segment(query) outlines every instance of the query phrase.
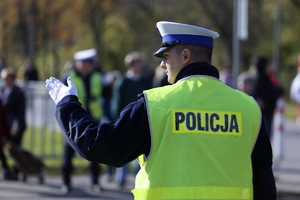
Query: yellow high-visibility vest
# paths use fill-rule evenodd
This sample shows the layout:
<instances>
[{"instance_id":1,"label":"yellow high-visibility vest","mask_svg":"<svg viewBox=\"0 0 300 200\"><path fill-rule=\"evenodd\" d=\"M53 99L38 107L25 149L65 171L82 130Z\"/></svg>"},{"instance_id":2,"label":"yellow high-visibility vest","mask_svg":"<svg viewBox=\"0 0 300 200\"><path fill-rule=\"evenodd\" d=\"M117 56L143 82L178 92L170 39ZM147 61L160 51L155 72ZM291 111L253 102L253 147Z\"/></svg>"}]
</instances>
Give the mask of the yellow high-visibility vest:
<instances>
[{"instance_id":1,"label":"yellow high-visibility vest","mask_svg":"<svg viewBox=\"0 0 300 200\"><path fill-rule=\"evenodd\" d=\"M100 119L103 115L103 107L101 102L102 88L102 78L100 73L98 72L93 72L93 73L90 78L90 95L89 108L91 115L91 117L97 120L101 120ZM82 104L83 108L87 108L86 101L86 93L84 83L81 77L77 75L75 71L74 70L70 72L69 76L72 77L72 78L77 89L78 97L80 103Z\"/></svg>"},{"instance_id":2,"label":"yellow high-visibility vest","mask_svg":"<svg viewBox=\"0 0 300 200\"><path fill-rule=\"evenodd\" d=\"M192 76L173 85L144 91L147 104L152 141L150 153L146 159L143 154L138 158L141 168L136 178L136 184L133 193L136 200L143 199L236 199L253 199L251 155L259 132L261 120L261 112L259 106L253 98L239 91L232 89L217 79L203 76Z\"/></svg>"}]
</instances>

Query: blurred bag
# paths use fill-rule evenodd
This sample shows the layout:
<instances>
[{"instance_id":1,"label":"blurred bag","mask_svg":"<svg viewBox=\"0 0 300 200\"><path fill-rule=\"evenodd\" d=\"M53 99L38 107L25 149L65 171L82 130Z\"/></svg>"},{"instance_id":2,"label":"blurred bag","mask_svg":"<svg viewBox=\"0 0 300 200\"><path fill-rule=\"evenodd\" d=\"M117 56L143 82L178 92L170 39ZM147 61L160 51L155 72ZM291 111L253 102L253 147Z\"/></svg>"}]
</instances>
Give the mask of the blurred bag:
<instances>
[{"instance_id":1,"label":"blurred bag","mask_svg":"<svg viewBox=\"0 0 300 200\"><path fill-rule=\"evenodd\" d=\"M38 174L43 173L45 166L41 159L38 158L29 152L23 149L19 146L13 144L9 144L8 148L11 155L17 168L26 174Z\"/></svg>"}]
</instances>

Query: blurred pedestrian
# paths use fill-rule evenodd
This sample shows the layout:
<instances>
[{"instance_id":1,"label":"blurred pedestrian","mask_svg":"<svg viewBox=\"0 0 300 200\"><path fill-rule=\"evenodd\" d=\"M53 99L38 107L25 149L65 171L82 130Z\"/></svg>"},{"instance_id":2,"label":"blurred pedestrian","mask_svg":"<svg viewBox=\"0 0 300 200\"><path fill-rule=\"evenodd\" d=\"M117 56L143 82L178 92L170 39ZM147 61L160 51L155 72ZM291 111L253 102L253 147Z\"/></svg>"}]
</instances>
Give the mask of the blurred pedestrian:
<instances>
[{"instance_id":1,"label":"blurred pedestrian","mask_svg":"<svg viewBox=\"0 0 300 200\"><path fill-rule=\"evenodd\" d=\"M28 109L29 108L32 109L34 105L34 97L33 93L36 83L34 82L39 80L38 75L38 71L32 59L31 58L27 58L21 67L20 70L23 74L22 73L24 80L24 91L26 96Z\"/></svg>"},{"instance_id":2,"label":"blurred pedestrian","mask_svg":"<svg viewBox=\"0 0 300 200\"><path fill-rule=\"evenodd\" d=\"M228 65L224 65L220 71L220 80L227 85L234 88L233 85L233 76L231 67Z\"/></svg>"},{"instance_id":3,"label":"blurred pedestrian","mask_svg":"<svg viewBox=\"0 0 300 200\"><path fill-rule=\"evenodd\" d=\"M141 168L136 178L134 193L135 199L262 199L276 200L276 190L272 167L272 148L265 129L260 109L255 100L244 93L229 87L220 81L218 69L211 64L214 39L218 37L218 33L196 26L163 21L157 23L157 28L162 40L161 48L153 55L162 59L161 66L168 75L168 81L173 85L156 88L144 91L138 100L127 105L122 111L118 120L100 124L89 117L78 101L76 89L72 79L68 79L68 86L63 85L60 81L52 77L46 80L46 86L51 97L57 105L56 110L56 118L68 141L82 157L102 163L110 164L117 167L125 165L138 157Z\"/></svg>"},{"instance_id":4,"label":"blurred pedestrian","mask_svg":"<svg viewBox=\"0 0 300 200\"><path fill-rule=\"evenodd\" d=\"M8 121L8 125L10 132L10 139L15 145L21 146L23 135L26 128L26 121L25 117L26 105L25 97L23 89L17 84L16 79L16 73L14 69L10 68L4 68L1 73L1 77L4 81L4 85L1 91L1 98L5 109L7 121Z\"/></svg>"},{"instance_id":5,"label":"blurred pedestrian","mask_svg":"<svg viewBox=\"0 0 300 200\"><path fill-rule=\"evenodd\" d=\"M273 118L277 100L283 95L283 88L279 84L276 78L274 78L274 75L271 62L265 57L258 56L254 60L254 65L256 70L255 83L251 96L253 96L261 107L262 115L263 116L266 128L269 138L273 137L272 136L272 132Z\"/></svg>"},{"instance_id":6,"label":"blurred pedestrian","mask_svg":"<svg viewBox=\"0 0 300 200\"><path fill-rule=\"evenodd\" d=\"M113 89L117 80L122 79L122 75L120 71L118 70L113 70L108 72L103 75L103 90L104 106L104 110L105 116L109 121L114 119L113 118L111 112L111 104L113 93Z\"/></svg>"},{"instance_id":7,"label":"blurred pedestrian","mask_svg":"<svg viewBox=\"0 0 300 200\"><path fill-rule=\"evenodd\" d=\"M118 79L122 78L122 75L120 71L118 70L114 70L107 72L103 77L103 100L104 98L103 104L105 116L103 121L109 121L113 120L113 118L111 112L111 102L113 90L115 83ZM106 167L106 173L108 182L110 182L114 181L115 177L115 171L116 171L115 167L108 165Z\"/></svg>"},{"instance_id":8,"label":"blurred pedestrian","mask_svg":"<svg viewBox=\"0 0 300 200\"><path fill-rule=\"evenodd\" d=\"M255 78L248 72L243 72L238 76L237 81L237 88L238 90L243 92L249 95L252 95L252 93L254 86L255 82Z\"/></svg>"},{"instance_id":9,"label":"blurred pedestrian","mask_svg":"<svg viewBox=\"0 0 300 200\"><path fill-rule=\"evenodd\" d=\"M37 81L39 80L38 75L38 71L32 60L33 59L27 58L23 66L24 71L23 74L25 82L30 81Z\"/></svg>"},{"instance_id":10,"label":"blurred pedestrian","mask_svg":"<svg viewBox=\"0 0 300 200\"><path fill-rule=\"evenodd\" d=\"M22 88L17 84L16 79L16 73L13 68L7 67L9 68L4 68L1 72L1 77L4 82L4 84L0 91L1 95L1 99L5 110L6 116L9 132L9 139L13 144L22 147L22 142L23 136L26 129L26 114L25 116L26 108L26 100L24 92ZM15 165L14 172L14 176L17 177L20 171ZM24 179L27 177L23 177Z\"/></svg>"},{"instance_id":11,"label":"blurred pedestrian","mask_svg":"<svg viewBox=\"0 0 300 200\"><path fill-rule=\"evenodd\" d=\"M124 60L125 66L127 67L127 71L123 77L116 80L113 90L113 94L111 104L111 112L113 119L117 119L123 109L130 103L136 101L138 94L142 93L145 90L152 88L152 78L149 74L147 70L144 55L140 52L131 52L127 54ZM124 167L118 168L116 170L116 180L121 188L124 188L127 180L127 176L129 168L129 165L125 165Z\"/></svg>"},{"instance_id":12,"label":"blurred pedestrian","mask_svg":"<svg viewBox=\"0 0 300 200\"><path fill-rule=\"evenodd\" d=\"M297 114L296 121L299 126L300 124L300 54L298 57L298 62L297 73L293 80L292 81L290 87L290 96L291 100L297 103Z\"/></svg>"},{"instance_id":13,"label":"blurred pedestrian","mask_svg":"<svg viewBox=\"0 0 300 200\"><path fill-rule=\"evenodd\" d=\"M90 116L99 123L103 115L103 109L101 100L103 87L102 84L102 75L95 70L95 57L97 53L96 49L88 49L79 51L74 54L74 59L76 62L75 69L70 68L68 75L73 79L75 84L78 89L78 98L80 102ZM74 150L66 141L64 147L64 152L62 168L63 184L60 189L65 193L69 193L72 189L71 176L73 169L72 159L74 156ZM102 189L99 183L99 179L101 171L99 164L95 162L91 162L90 166L91 186L94 191L100 192ZM63 81L67 84L67 78Z\"/></svg>"},{"instance_id":14,"label":"blurred pedestrian","mask_svg":"<svg viewBox=\"0 0 300 200\"><path fill-rule=\"evenodd\" d=\"M0 180L9 180L13 179L13 174L12 174L7 161L7 158L4 152L4 148L5 142L9 136L9 129L8 129L6 117L4 107L1 100L0 101L0 158L2 165L2 174L0 178Z\"/></svg>"},{"instance_id":15,"label":"blurred pedestrian","mask_svg":"<svg viewBox=\"0 0 300 200\"><path fill-rule=\"evenodd\" d=\"M116 80L119 80L117 79L122 78L121 72L118 70L114 70L107 72L103 77L103 99L104 115L104 119L101 121L108 121L113 120L111 113L111 102L113 90ZM115 167L108 165L106 167L106 173L108 182L112 182L114 180L115 176Z\"/></svg>"},{"instance_id":16,"label":"blurred pedestrian","mask_svg":"<svg viewBox=\"0 0 300 200\"><path fill-rule=\"evenodd\" d=\"M125 107L130 103L136 100L138 94L142 93L144 90L152 88L152 77L148 75L145 61L143 53L138 52L131 52L127 54L124 60L125 66L127 67L127 71L123 77L116 80L113 90L112 100L111 105L111 111L113 119L117 119L121 111Z\"/></svg>"}]
</instances>

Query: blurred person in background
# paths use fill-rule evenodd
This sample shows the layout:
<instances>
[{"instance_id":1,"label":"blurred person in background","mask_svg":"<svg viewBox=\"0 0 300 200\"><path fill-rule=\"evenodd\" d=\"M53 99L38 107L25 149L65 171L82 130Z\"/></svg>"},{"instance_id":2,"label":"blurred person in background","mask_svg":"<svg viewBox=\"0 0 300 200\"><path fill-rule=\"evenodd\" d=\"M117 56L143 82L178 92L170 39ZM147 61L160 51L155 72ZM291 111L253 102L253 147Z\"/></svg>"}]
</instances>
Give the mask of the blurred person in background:
<instances>
[{"instance_id":1,"label":"blurred person in background","mask_svg":"<svg viewBox=\"0 0 300 200\"><path fill-rule=\"evenodd\" d=\"M4 82L4 84L0 91L1 93L1 99L6 113L6 117L9 131L9 140L14 144L21 147L22 143L23 135L26 129L26 117L25 113L26 109L26 100L24 92L21 87L17 85L16 80L16 73L13 68L7 67L9 68L4 68L1 72L1 77ZM20 171L17 167L14 167L14 176L17 177ZM25 178L27 177L22 177Z\"/></svg>"},{"instance_id":2,"label":"blurred person in background","mask_svg":"<svg viewBox=\"0 0 300 200\"><path fill-rule=\"evenodd\" d=\"M132 102L136 100L138 94L140 94L144 90L152 88L152 77L148 73L146 66L145 60L143 54L139 52L132 52L127 54L124 60L125 66L127 67L127 71L123 77L116 80L116 82L114 85L111 104L111 112L113 119L117 119L122 109L127 105Z\"/></svg>"},{"instance_id":3,"label":"blurred person in background","mask_svg":"<svg viewBox=\"0 0 300 200\"><path fill-rule=\"evenodd\" d=\"M255 82L255 78L250 74L248 73L250 72L243 72L238 76L237 81L237 88L238 90L243 92L249 95L251 95L254 87Z\"/></svg>"},{"instance_id":4,"label":"blurred person in background","mask_svg":"<svg viewBox=\"0 0 300 200\"><path fill-rule=\"evenodd\" d=\"M251 94L256 100L260 106L269 138L273 137L272 136L272 132L273 118L277 100L283 95L283 88L279 84L278 80L274 75L271 62L265 57L258 56L254 60L254 66L256 70L255 83Z\"/></svg>"},{"instance_id":5,"label":"blurred person in background","mask_svg":"<svg viewBox=\"0 0 300 200\"><path fill-rule=\"evenodd\" d=\"M220 80L227 85L231 87L233 87L233 81L232 68L228 65L224 65L220 71Z\"/></svg>"},{"instance_id":6,"label":"blurred person in background","mask_svg":"<svg viewBox=\"0 0 300 200\"><path fill-rule=\"evenodd\" d=\"M111 101L113 89L116 81L117 80L120 78L122 78L122 75L120 71L118 70L114 70L107 72L103 77L103 103L104 111L105 115L102 121L109 121L113 120L111 113ZM115 174L115 167L108 165L106 167L106 173L108 182L112 182L114 180Z\"/></svg>"},{"instance_id":7,"label":"blurred person in background","mask_svg":"<svg viewBox=\"0 0 300 200\"><path fill-rule=\"evenodd\" d=\"M28 58L25 62L23 66L23 70L24 70L23 74L24 80L25 82L30 81L37 81L39 80L38 75L38 71L33 62L32 59Z\"/></svg>"},{"instance_id":8,"label":"blurred person in background","mask_svg":"<svg viewBox=\"0 0 300 200\"><path fill-rule=\"evenodd\" d=\"M122 75L120 71L118 70L114 70L107 72L103 77L103 86L104 108L105 118L108 120L112 120L113 118L111 114L111 102L113 91L114 86L117 80L122 78Z\"/></svg>"},{"instance_id":9,"label":"blurred person in background","mask_svg":"<svg viewBox=\"0 0 300 200\"><path fill-rule=\"evenodd\" d=\"M95 120L99 122L103 115L103 108L101 100L103 87L102 82L102 75L96 71L95 66L95 57L97 53L96 49L88 49L79 51L74 54L74 60L76 61L75 68L72 68L72 65L70 63L66 63L65 67L67 66L68 69L65 79L63 80L66 85L67 83L66 77L72 77L76 86L78 89L78 98L82 105L86 110L89 115ZM62 168L63 184L60 189L65 193L69 193L72 189L71 176L73 169L72 159L74 156L74 150L66 141L64 147L64 152ZM99 179L101 170L99 163L94 162L90 162L90 166L91 186L94 191L100 192L102 188L99 183Z\"/></svg>"},{"instance_id":10,"label":"blurred person in background","mask_svg":"<svg viewBox=\"0 0 300 200\"><path fill-rule=\"evenodd\" d=\"M130 103L136 101L138 94L142 93L145 90L152 88L152 77L148 73L146 66L144 55L140 52L131 52L126 55L124 61L126 68L127 66L127 71L123 77L116 80L116 82L114 85L112 98L111 103L111 114L113 119L117 119L123 109ZM121 189L125 186L128 172L129 168L129 165L125 165L124 167L118 168L116 170L116 179ZM137 163L134 163L138 168Z\"/></svg>"},{"instance_id":11,"label":"blurred person in background","mask_svg":"<svg viewBox=\"0 0 300 200\"><path fill-rule=\"evenodd\" d=\"M32 59L31 58L27 58L23 64L20 69L20 72L22 72L22 75L24 79L24 90L27 100L27 106L32 109L34 104L34 95L32 95L33 90L34 92L35 81L38 81L39 79L38 71Z\"/></svg>"}]
</instances>

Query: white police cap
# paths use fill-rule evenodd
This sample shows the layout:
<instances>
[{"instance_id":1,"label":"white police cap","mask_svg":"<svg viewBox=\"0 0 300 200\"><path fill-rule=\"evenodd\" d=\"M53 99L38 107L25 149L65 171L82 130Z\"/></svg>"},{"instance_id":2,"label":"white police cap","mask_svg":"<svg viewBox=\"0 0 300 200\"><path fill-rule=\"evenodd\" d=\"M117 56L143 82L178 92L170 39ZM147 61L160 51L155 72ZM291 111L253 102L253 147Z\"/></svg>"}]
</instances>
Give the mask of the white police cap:
<instances>
[{"instance_id":1,"label":"white police cap","mask_svg":"<svg viewBox=\"0 0 300 200\"><path fill-rule=\"evenodd\" d=\"M207 29L191 25L172 22L164 21L159 21L161 22L157 22L156 26L159 34L162 39L162 42L161 47L158 51L154 53L154 56L159 57L163 57L163 52L171 48L176 45L181 44L188 44L206 46L213 48L213 42L214 39L219 37L218 33Z\"/></svg>"},{"instance_id":2,"label":"white police cap","mask_svg":"<svg viewBox=\"0 0 300 200\"><path fill-rule=\"evenodd\" d=\"M76 61L87 61L91 62L94 61L94 58L97 53L97 50L93 48L93 49L82 50L75 53L73 57Z\"/></svg>"}]
</instances>

